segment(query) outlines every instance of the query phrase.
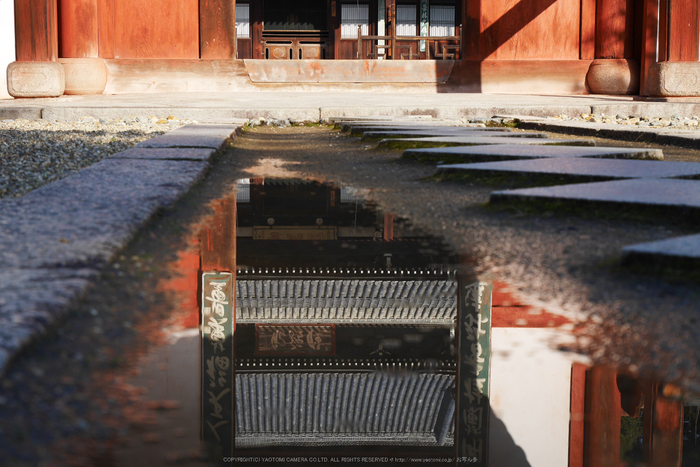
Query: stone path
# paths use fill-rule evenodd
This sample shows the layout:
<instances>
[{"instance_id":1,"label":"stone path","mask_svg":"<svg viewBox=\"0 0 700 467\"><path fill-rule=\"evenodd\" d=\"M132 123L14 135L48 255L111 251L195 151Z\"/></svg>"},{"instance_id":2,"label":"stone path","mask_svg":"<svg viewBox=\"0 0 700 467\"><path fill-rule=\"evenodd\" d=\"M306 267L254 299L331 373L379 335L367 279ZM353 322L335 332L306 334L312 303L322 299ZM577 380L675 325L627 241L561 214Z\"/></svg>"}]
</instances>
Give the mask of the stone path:
<instances>
[{"instance_id":1,"label":"stone path","mask_svg":"<svg viewBox=\"0 0 700 467\"><path fill-rule=\"evenodd\" d=\"M650 262L660 262L664 263L673 262L679 260L689 260L696 264L700 262L700 234L678 237L664 240L633 245L623 248L623 263L646 264Z\"/></svg>"},{"instance_id":2,"label":"stone path","mask_svg":"<svg viewBox=\"0 0 700 467\"><path fill-rule=\"evenodd\" d=\"M566 201L582 203L613 204L626 204L632 207L657 207L680 208L700 211L700 181L695 180L667 179L635 179L543 187L498 191L492 193L490 199L491 203L501 203L511 201Z\"/></svg>"},{"instance_id":3,"label":"stone path","mask_svg":"<svg viewBox=\"0 0 700 467\"><path fill-rule=\"evenodd\" d=\"M138 230L158 210L172 204L207 172L214 152L221 148L243 123L236 125L191 125L142 143L139 148L124 151L60 180L33 191L19 198L0 199L0 375L13 356L52 326L66 310L70 303L81 296L99 273L130 240Z\"/></svg>"},{"instance_id":4,"label":"stone path","mask_svg":"<svg viewBox=\"0 0 700 467\"><path fill-rule=\"evenodd\" d=\"M464 146L440 148L408 149L403 152L404 156L415 158L422 155L435 157L444 156L458 156L463 157L465 162L481 162L520 159L547 158L556 157L590 157L630 159L646 159L663 160L663 152L658 149L636 148L614 148L567 146L540 146L518 145L486 145L482 146Z\"/></svg>"},{"instance_id":5,"label":"stone path","mask_svg":"<svg viewBox=\"0 0 700 467\"><path fill-rule=\"evenodd\" d=\"M466 163L439 165L439 173L458 172L514 174L532 176L533 184L538 184L536 176L549 175L621 180L492 192L491 202L496 204L522 200L617 205L665 207L681 216L688 211L700 210L700 181L668 179L672 177L700 178L700 163L658 162L664 158L659 149L580 147L594 144L589 141L548 139L545 134L510 133L506 135L501 133L484 134L477 129L460 130L453 127L430 127L419 123L360 120L341 122L341 129L355 135L364 134L363 140L377 139L383 136L396 137L380 140L378 148L415 147L403 151L403 158L431 160L460 158ZM625 247L624 252L625 261L629 262L637 258L700 258L700 235ZM525 127L546 130L557 129L550 119L524 118ZM468 135L454 135L462 130ZM578 123L566 122L572 128ZM425 136L417 138L404 138L407 136Z\"/></svg>"},{"instance_id":6,"label":"stone path","mask_svg":"<svg viewBox=\"0 0 700 467\"><path fill-rule=\"evenodd\" d=\"M439 172L455 172L459 173L480 172L507 173L529 175L557 175L591 177L599 177L612 179L694 177L700 176L700 163L684 162L671 162L590 158L574 157L552 157L529 160L520 160L466 164L452 164L438 166Z\"/></svg>"},{"instance_id":7,"label":"stone path","mask_svg":"<svg viewBox=\"0 0 700 467\"><path fill-rule=\"evenodd\" d=\"M504 135L492 136L458 136L415 138L395 138L382 140L378 143L377 147L381 149L388 149L405 147L420 148L447 146L464 146L487 145L503 144L536 145L563 145L596 146L592 140L581 140L549 139L546 134L509 133Z\"/></svg>"}]
</instances>

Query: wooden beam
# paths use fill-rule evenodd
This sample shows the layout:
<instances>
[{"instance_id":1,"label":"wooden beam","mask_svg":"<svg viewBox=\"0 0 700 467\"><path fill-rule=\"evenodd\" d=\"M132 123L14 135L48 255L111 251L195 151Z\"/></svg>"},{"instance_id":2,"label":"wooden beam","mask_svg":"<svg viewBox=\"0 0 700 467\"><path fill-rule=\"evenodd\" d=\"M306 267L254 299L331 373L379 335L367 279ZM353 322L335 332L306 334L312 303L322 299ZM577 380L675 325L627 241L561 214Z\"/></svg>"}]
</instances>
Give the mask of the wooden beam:
<instances>
[{"instance_id":1,"label":"wooden beam","mask_svg":"<svg viewBox=\"0 0 700 467\"><path fill-rule=\"evenodd\" d=\"M699 20L698 13L699 5L697 0L673 0L670 2L668 27L668 61L697 61L699 58Z\"/></svg>"},{"instance_id":2,"label":"wooden beam","mask_svg":"<svg viewBox=\"0 0 700 467\"><path fill-rule=\"evenodd\" d=\"M79 58L98 57L99 44L98 33L98 0L62 0L60 4L59 16L60 22L60 54L62 58Z\"/></svg>"},{"instance_id":3,"label":"wooden beam","mask_svg":"<svg viewBox=\"0 0 700 467\"><path fill-rule=\"evenodd\" d=\"M15 39L17 61L56 61L58 57L58 34L57 11L57 0L15 0L14 4L15 18Z\"/></svg>"},{"instance_id":4,"label":"wooden beam","mask_svg":"<svg viewBox=\"0 0 700 467\"><path fill-rule=\"evenodd\" d=\"M200 30L200 58L205 59L218 59L235 58L236 37L235 24L235 1L225 0L200 0L199 14Z\"/></svg>"}]
</instances>

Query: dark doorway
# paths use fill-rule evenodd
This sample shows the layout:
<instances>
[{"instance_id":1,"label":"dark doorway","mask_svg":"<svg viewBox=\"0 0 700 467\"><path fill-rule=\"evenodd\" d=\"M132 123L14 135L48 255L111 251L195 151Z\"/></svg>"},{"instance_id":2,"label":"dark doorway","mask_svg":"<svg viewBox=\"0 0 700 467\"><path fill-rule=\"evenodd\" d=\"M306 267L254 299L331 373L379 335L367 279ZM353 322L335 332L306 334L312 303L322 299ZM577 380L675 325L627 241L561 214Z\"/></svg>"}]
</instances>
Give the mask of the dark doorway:
<instances>
[{"instance_id":1,"label":"dark doorway","mask_svg":"<svg viewBox=\"0 0 700 467\"><path fill-rule=\"evenodd\" d=\"M327 9L326 0L299 0L292 2L288 0L264 0L264 16L265 20L264 27L264 31L327 31Z\"/></svg>"}]
</instances>

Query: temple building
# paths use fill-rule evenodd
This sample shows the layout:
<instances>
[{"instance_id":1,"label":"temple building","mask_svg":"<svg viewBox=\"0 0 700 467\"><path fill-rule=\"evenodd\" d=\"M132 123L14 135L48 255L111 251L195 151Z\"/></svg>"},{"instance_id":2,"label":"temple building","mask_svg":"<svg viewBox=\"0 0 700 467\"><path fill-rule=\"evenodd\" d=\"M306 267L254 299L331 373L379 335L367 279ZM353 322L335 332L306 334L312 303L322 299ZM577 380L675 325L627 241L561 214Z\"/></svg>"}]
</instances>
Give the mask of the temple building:
<instances>
[{"instance_id":1,"label":"temple building","mask_svg":"<svg viewBox=\"0 0 700 467\"><path fill-rule=\"evenodd\" d=\"M244 91L263 89L368 89L379 90L406 89L439 92L486 92L687 96L700 94L698 52L698 0L511 0L505 1L463 0L14 0L16 62L8 66L8 91L14 97L46 97L74 94L153 92Z\"/></svg>"}]
</instances>

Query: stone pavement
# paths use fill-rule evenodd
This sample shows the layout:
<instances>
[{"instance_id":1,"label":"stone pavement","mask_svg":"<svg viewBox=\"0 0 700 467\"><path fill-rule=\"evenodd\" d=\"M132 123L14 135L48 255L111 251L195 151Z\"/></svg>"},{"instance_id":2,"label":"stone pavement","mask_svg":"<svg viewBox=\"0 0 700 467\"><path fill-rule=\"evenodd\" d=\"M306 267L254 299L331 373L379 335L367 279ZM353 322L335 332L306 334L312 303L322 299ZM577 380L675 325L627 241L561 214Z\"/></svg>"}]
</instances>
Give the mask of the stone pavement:
<instances>
[{"instance_id":1,"label":"stone pavement","mask_svg":"<svg viewBox=\"0 0 700 467\"><path fill-rule=\"evenodd\" d=\"M445 146L468 146L489 145L506 144L529 145L562 145L595 146L595 144L592 140L570 139L549 139L545 133L538 134L518 133L509 133L501 134L495 135L463 136L447 136L416 138L392 138L380 140L376 148L383 149L420 148L425 148Z\"/></svg>"},{"instance_id":2,"label":"stone pavement","mask_svg":"<svg viewBox=\"0 0 700 467\"><path fill-rule=\"evenodd\" d=\"M14 355L48 330L99 275L99 271L107 266L138 230L156 211L172 204L205 175L215 152L222 148L244 122L236 124L187 126L151 140L137 148L124 151L60 180L33 191L19 198L0 199L0 375Z\"/></svg>"},{"instance_id":3,"label":"stone pavement","mask_svg":"<svg viewBox=\"0 0 700 467\"><path fill-rule=\"evenodd\" d=\"M669 162L572 157L552 157L529 160L521 160L466 164L451 164L438 166L439 172L474 173L484 172L526 175L556 175L582 177L597 177L613 179L646 178L687 178L700 176L700 163L684 162Z\"/></svg>"},{"instance_id":4,"label":"stone pavement","mask_svg":"<svg viewBox=\"0 0 700 467\"><path fill-rule=\"evenodd\" d=\"M314 121L339 117L399 117L425 115L438 119L459 120L466 118L486 118L515 115L540 117L584 114L672 116L692 117L700 114L700 99L644 99L634 96L575 95L571 96L444 93L409 92L298 92L252 91L246 92L177 93L69 96L51 99L34 99L0 100L0 119L15 118L76 121L85 116L111 119L132 116L168 116L210 123L230 123L237 119L270 118Z\"/></svg>"},{"instance_id":5,"label":"stone pavement","mask_svg":"<svg viewBox=\"0 0 700 467\"><path fill-rule=\"evenodd\" d=\"M539 146L517 145L485 145L483 146L466 146L439 148L410 149L403 152L404 157L415 159L421 156L427 156L433 159L441 157L457 156L465 162L483 162L522 159L530 159L556 157L587 157L615 159L646 159L663 160L663 155L660 149L638 148L616 148L594 147L564 146Z\"/></svg>"}]
</instances>

